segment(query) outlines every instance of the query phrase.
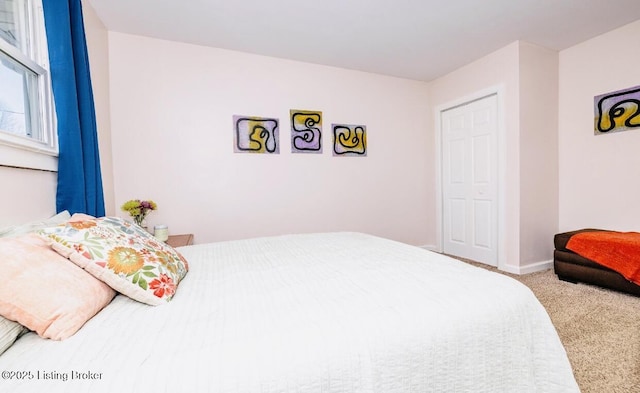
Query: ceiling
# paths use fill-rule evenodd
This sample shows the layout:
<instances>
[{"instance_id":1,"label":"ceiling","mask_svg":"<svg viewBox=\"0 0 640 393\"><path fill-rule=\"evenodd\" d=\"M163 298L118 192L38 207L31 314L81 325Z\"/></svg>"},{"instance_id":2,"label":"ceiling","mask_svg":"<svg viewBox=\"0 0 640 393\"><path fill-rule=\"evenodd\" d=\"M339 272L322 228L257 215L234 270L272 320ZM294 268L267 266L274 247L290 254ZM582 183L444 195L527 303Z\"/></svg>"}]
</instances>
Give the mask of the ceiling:
<instances>
[{"instance_id":1,"label":"ceiling","mask_svg":"<svg viewBox=\"0 0 640 393\"><path fill-rule=\"evenodd\" d=\"M517 40L521 40L556 50L561 50L636 20L640 19L640 0L313 0L187 0L84 0L91 4L108 30L206 46L214 47L425 81L437 78Z\"/></svg>"}]
</instances>

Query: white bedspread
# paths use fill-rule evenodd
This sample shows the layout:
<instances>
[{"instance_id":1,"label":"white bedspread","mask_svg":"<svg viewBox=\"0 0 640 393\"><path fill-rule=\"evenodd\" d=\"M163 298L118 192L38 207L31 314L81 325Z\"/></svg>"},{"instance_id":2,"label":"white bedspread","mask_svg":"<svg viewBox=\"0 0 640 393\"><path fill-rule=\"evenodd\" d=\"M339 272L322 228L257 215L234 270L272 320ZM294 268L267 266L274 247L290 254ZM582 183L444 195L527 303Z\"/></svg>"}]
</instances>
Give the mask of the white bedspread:
<instances>
[{"instance_id":1,"label":"white bedspread","mask_svg":"<svg viewBox=\"0 0 640 393\"><path fill-rule=\"evenodd\" d=\"M190 263L190 269L171 303L153 308L119 295L74 336L62 342L47 341L29 332L0 357L0 371L21 371L25 380L3 373L0 391L13 392L245 392L254 393L299 392L487 392L579 392L565 352L545 310L527 287L512 279L419 248L358 233L329 233L274 237L191 246L179 249Z\"/></svg>"}]
</instances>

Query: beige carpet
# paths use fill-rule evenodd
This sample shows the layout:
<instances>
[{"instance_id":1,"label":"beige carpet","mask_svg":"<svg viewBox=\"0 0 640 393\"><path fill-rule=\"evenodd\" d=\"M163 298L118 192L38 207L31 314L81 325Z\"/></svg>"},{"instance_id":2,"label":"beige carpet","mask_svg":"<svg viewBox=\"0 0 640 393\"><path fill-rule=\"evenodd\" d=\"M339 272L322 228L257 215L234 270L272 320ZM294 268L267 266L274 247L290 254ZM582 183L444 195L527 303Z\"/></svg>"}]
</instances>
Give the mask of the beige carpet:
<instances>
[{"instance_id":1,"label":"beige carpet","mask_svg":"<svg viewBox=\"0 0 640 393\"><path fill-rule=\"evenodd\" d=\"M629 393L640 392L640 298L611 291L583 284L572 284L558 280L552 269L541 272L520 276L508 274L530 287L548 312L564 345L582 393ZM472 264L485 267L483 264Z\"/></svg>"}]
</instances>

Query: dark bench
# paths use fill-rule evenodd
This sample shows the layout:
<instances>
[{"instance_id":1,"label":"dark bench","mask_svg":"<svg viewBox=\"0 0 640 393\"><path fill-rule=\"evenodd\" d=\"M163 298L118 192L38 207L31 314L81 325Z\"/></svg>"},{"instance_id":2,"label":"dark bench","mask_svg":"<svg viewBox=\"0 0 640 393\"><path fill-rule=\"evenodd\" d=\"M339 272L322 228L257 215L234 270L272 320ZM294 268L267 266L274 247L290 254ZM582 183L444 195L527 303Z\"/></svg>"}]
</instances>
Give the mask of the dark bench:
<instances>
[{"instance_id":1,"label":"dark bench","mask_svg":"<svg viewBox=\"0 0 640 393\"><path fill-rule=\"evenodd\" d=\"M602 231L598 229L582 229L580 230L556 234L554 237L554 270L559 279L565 281L575 283L580 282L594 285L638 296L640 296L640 286L629 281L620 274L589 259L582 257L566 248L566 244L573 235L577 233L589 231Z\"/></svg>"}]
</instances>

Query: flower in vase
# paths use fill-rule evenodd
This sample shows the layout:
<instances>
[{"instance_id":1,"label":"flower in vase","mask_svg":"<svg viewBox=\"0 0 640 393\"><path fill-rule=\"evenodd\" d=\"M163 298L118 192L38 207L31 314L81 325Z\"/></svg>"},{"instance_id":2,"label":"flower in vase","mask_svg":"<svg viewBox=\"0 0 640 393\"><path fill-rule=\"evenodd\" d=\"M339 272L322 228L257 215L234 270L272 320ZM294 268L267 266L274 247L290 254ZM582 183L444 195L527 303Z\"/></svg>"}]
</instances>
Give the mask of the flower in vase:
<instances>
[{"instance_id":1,"label":"flower in vase","mask_svg":"<svg viewBox=\"0 0 640 393\"><path fill-rule=\"evenodd\" d=\"M121 206L121 210L127 212L133 219L136 224L143 227L143 222L149 212L157 209L157 205L154 201L150 200L142 200L136 199L134 200L130 200L126 202Z\"/></svg>"}]
</instances>

